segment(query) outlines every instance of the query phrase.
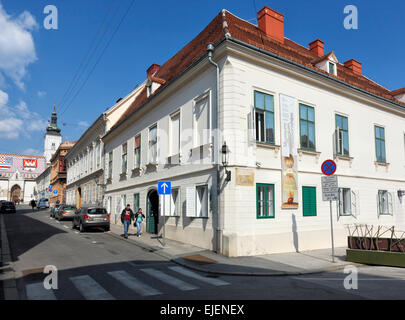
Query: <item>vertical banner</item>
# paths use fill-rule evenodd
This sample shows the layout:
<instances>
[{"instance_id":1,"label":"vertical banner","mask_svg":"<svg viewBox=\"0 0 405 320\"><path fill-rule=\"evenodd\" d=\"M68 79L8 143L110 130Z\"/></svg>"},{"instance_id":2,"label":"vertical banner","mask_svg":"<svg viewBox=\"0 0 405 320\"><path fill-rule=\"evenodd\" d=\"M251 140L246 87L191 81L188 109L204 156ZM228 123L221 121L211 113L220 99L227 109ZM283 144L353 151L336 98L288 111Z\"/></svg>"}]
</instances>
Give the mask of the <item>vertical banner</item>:
<instances>
[{"instance_id":1,"label":"vertical banner","mask_svg":"<svg viewBox=\"0 0 405 320\"><path fill-rule=\"evenodd\" d=\"M296 98L280 94L281 129L282 180L282 209L298 209L298 183L297 176L298 178L297 169L297 124L297 100Z\"/></svg>"}]
</instances>

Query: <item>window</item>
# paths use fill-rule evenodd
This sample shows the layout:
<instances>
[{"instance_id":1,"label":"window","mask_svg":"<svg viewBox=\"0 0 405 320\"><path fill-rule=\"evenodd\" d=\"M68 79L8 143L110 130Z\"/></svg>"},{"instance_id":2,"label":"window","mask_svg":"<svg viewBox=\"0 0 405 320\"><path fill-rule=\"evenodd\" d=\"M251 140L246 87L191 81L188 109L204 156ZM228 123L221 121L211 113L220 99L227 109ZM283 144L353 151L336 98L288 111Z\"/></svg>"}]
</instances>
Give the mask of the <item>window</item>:
<instances>
[{"instance_id":1,"label":"window","mask_svg":"<svg viewBox=\"0 0 405 320\"><path fill-rule=\"evenodd\" d=\"M171 115L170 130L171 141L170 149L171 147L170 153L172 156L180 153L180 114L179 112L172 116Z\"/></svg>"},{"instance_id":2,"label":"window","mask_svg":"<svg viewBox=\"0 0 405 320\"><path fill-rule=\"evenodd\" d=\"M126 199L126 195L121 195L121 209L120 209L121 211L124 210L125 206L126 208L127 203Z\"/></svg>"},{"instance_id":3,"label":"window","mask_svg":"<svg viewBox=\"0 0 405 320\"><path fill-rule=\"evenodd\" d=\"M317 216L316 195L316 187L304 187L303 185L302 190L303 211L303 216Z\"/></svg>"},{"instance_id":4,"label":"window","mask_svg":"<svg viewBox=\"0 0 405 320\"><path fill-rule=\"evenodd\" d=\"M336 65L334 63L330 62L329 62L329 73L334 74L335 76L336 72L335 72L336 70Z\"/></svg>"},{"instance_id":5,"label":"window","mask_svg":"<svg viewBox=\"0 0 405 320\"><path fill-rule=\"evenodd\" d=\"M196 216L199 217L208 217L208 188L207 184L202 186L197 186L196 189Z\"/></svg>"},{"instance_id":6,"label":"window","mask_svg":"<svg viewBox=\"0 0 405 320\"><path fill-rule=\"evenodd\" d=\"M127 171L127 143L124 143L122 146L122 173L126 173Z\"/></svg>"},{"instance_id":7,"label":"window","mask_svg":"<svg viewBox=\"0 0 405 320\"><path fill-rule=\"evenodd\" d=\"M274 185L272 184L257 184L256 187L256 192L257 198L256 196L257 208L257 217L258 219L269 218L274 218L275 216L274 197Z\"/></svg>"},{"instance_id":8,"label":"window","mask_svg":"<svg viewBox=\"0 0 405 320\"><path fill-rule=\"evenodd\" d=\"M393 198L392 194L385 190L379 190L378 193L378 214L381 215L393 215Z\"/></svg>"},{"instance_id":9,"label":"window","mask_svg":"<svg viewBox=\"0 0 405 320\"><path fill-rule=\"evenodd\" d=\"M315 144L315 127L314 108L300 103L300 140L302 149L315 150L316 149Z\"/></svg>"},{"instance_id":10,"label":"window","mask_svg":"<svg viewBox=\"0 0 405 320\"><path fill-rule=\"evenodd\" d=\"M141 136L140 134L135 137L134 158L134 168L140 168L141 160Z\"/></svg>"},{"instance_id":11,"label":"window","mask_svg":"<svg viewBox=\"0 0 405 320\"><path fill-rule=\"evenodd\" d=\"M194 140L195 146L200 146L209 143L210 131L210 118L209 105L209 101L208 96L197 101L194 108L194 121L195 125L194 133L195 137Z\"/></svg>"},{"instance_id":12,"label":"window","mask_svg":"<svg viewBox=\"0 0 405 320\"><path fill-rule=\"evenodd\" d=\"M338 189L339 199L339 215L342 216L347 216L352 214L352 210L351 203L352 205L351 196L351 189L347 188L340 188Z\"/></svg>"},{"instance_id":13,"label":"window","mask_svg":"<svg viewBox=\"0 0 405 320\"><path fill-rule=\"evenodd\" d=\"M178 188L176 189L172 189L171 194L169 195L160 195L160 200L162 204L161 211L162 209L162 215L171 216L180 216L180 193Z\"/></svg>"},{"instance_id":14,"label":"window","mask_svg":"<svg viewBox=\"0 0 405 320\"><path fill-rule=\"evenodd\" d=\"M149 163L156 163L157 161L157 125L153 125L149 130Z\"/></svg>"},{"instance_id":15,"label":"window","mask_svg":"<svg viewBox=\"0 0 405 320\"><path fill-rule=\"evenodd\" d=\"M100 142L98 142L96 148L96 165L98 169L100 166Z\"/></svg>"},{"instance_id":16,"label":"window","mask_svg":"<svg viewBox=\"0 0 405 320\"><path fill-rule=\"evenodd\" d=\"M377 162L385 163L386 161L385 142L385 129L381 127L375 126L375 138L376 152L376 156Z\"/></svg>"},{"instance_id":17,"label":"window","mask_svg":"<svg viewBox=\"0 0 405 320\"><path fill-rule=\"evenodd\" d=\"M140 201L139 203L140 199L139 201L140 198L139 193L135 193L134 195L133 210L135 214L138 210L140 206Z\"/></svg>"},{"instance_id":18,"label":"window","mask_svg":"<svg viewBox=\"0 0 405 320\"><path fill-rule=\"evenodd\" d=\"M275 143L274 132L274 99L273 95L265 94L254 90L255 119L256 121L255 125L256 129L256 141L266 143L273 144Z\"/></svg>"},{"instance_id":19,"label":"window","mask_svg":"<svg viewBox=\"0 0 405 320\"><path fill-rule=\"evenodd\" d=\"M109 152L109 156L108 159L109 157L108 172L108 179L112 179L113 159L113 152L111 152L113 151Z\"/></svg>"},{"instance_id":20,"label":"window","mask_svg":"<svg viewBox=\"0 0 405 320\"><path fill-rule=\"evenodd\" d=\"M345 156L349 156L349 148L348 129L348 118L340 115L336 115L336 154L339 155Z\"/></svg>"},{"instance_id":21,"label":"window","mask_svg":"<svg viewBox=\"0 0 405 320\"><path fill-rule=\"evenodd\" d=\"M93 169L93 165L94 155L93 148L91 148L90 151L90 156L89 154L90 158L90 171L91 173Z\"/></svg>"}]
</instances>

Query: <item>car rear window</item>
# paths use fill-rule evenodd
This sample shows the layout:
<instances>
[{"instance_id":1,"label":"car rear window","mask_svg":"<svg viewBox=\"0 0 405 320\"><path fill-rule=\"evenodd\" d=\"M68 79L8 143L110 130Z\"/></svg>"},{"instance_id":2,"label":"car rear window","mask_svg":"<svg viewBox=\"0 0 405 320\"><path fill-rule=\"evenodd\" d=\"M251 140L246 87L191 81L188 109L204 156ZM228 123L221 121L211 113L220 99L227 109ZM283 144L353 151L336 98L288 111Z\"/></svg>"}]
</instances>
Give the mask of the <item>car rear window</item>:
<instances>
[{"instance_id":1,"label":"car rear window","mask_svg":"<svg viewBox=\"0 0 405 320\"><path fill-rule=\"evenodd\" d=\"M77 208L73 206L63 206L63 209L70 210L74 210Z\"/></svg>"},{"instance_id":2,"label":"car rear window","mask_svg":"<svg viewBox=\"0 0 405 320\"><path fill-rule=\"evenodd\" d=\"M9 206L14 205L12 202L5 202L2 204Z\"/></svg>"},{"instance_id":3,"label":"car rear window","mask_svg":"<svg viewBox=\"0 0 405 320\"><path fill-rule=\"evenodd\" d=\"M102 208L91 208L93 209L88 209L87 213L88 212L90 214L104 214L108 213L106 211L106 209Z\"/></svg>"}]
</instances>

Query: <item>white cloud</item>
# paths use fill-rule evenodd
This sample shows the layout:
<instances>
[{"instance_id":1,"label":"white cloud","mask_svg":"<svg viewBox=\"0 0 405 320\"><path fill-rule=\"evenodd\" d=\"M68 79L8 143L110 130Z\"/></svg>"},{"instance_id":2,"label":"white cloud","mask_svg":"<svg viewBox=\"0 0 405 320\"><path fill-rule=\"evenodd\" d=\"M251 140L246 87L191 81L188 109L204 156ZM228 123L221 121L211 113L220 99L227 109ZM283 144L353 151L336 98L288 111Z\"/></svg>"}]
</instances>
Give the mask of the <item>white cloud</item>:
<instances>
[{"instance_id":1,"label":"white cloud","mask_svg":"<svg viewBox=\"0 0 405 320\"><path fill-rule=\"evenodd\" d=\"M30 148L28 148L23 151L23 154L28 155L37 155L35 156L43 155L43 151L41 151L36 149Z\"/></svg>"},{"instance_id":2,"label":"white cloud","mask_svg":"<svg viewBox=\"0 0 405 320\"><path fill-rule=\"evenodd\" d=\"M20 101L20 103L13 107L6 105L8 98L8 94L0 90L0 114L2 115L2 119L0 121L0 138L11 139L18 139L22 134L26 137L30 137L31 133L37 131L41 131L45 129L47 125L47 121L38 114L30 111L24 101Z\"/></svg>"},{"instance_id":3,"label":"white cloud","mask_svg":"<svg viewBox=\"0 0 405 320\"><path fill-rule=\"evenodd\" d=\"M37 94L39 98L41 98L45 97L47 93L44 91L38 91Z\"/></svg>"},{"instance_id":4,"label":"white cloud","mask_svg":"<svg viewBox=\"0 0 405 320\"><path fill-rule=\"evenodd\" d=\"M39 27L34 17L27 11L25 11L16 18L9 16L3 8L2 4L0 2L0 72L9 77L20 89L24 90L24 86L23 79L27 72L26 68L30 64L36 61L37 59L34 43L31 31Z\"/></svg>"},{"instance_id":5,"label":"white cloud","mask_svg":"<svg viewBox=\"0 0 405 320\"><path fill-rule=\"evenodd\" d=\"M78 124L79 126L84 127L88 127L89 125L90 124L86 121L79 121Z\"/></svg>"}]
</instances>

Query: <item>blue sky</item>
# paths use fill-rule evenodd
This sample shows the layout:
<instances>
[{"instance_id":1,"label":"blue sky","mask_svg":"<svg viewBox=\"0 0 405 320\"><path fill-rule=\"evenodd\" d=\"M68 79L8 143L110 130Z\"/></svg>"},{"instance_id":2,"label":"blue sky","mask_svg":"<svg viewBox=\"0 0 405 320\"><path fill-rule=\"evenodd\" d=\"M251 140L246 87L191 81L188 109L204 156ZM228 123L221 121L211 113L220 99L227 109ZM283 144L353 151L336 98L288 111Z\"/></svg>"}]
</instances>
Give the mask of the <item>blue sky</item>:
<instances>
[{"instance_id":1,"label":"blue sky","mask_svg":"<svg viewBox=\"0 0 405 320\"><path fill-rule=\"evenodd\" d=\"M194 37L224 8L244 19L257 23L254 1L217 0L193 1L135 1L132 8L82 90L72 102L62 99L109 8L111 13L117 12L115 16L110 15L111 27L78 84L79 89L132 0L0 0L0 107L0 152L19 153L42 153L44 131L54 103L59 114L58 122L64 139L76 140L101 112L113 105L118 98L126 95L137 85L144 81L147 68L153 63L163 64ZM257 11L265 5L285 14L285 36L305 46L318 37L325 42L325 53L334 50L340 62L355 58L363 63L363 74L391 90L405 86L403 53L405 49L403 34L405 27L405 2L397 0L343 1L326 2L319 0L309 1L255 0ZM359 29L347 31L343 26L344 15L343 10L346 5L356 5L359 11ZM46 30L42 22L46 16L43 12L45 6L51 4L58 8L58 30ZM67 105L71 105L64 113L60 114Z\"/></svg>"}]
</instances>

